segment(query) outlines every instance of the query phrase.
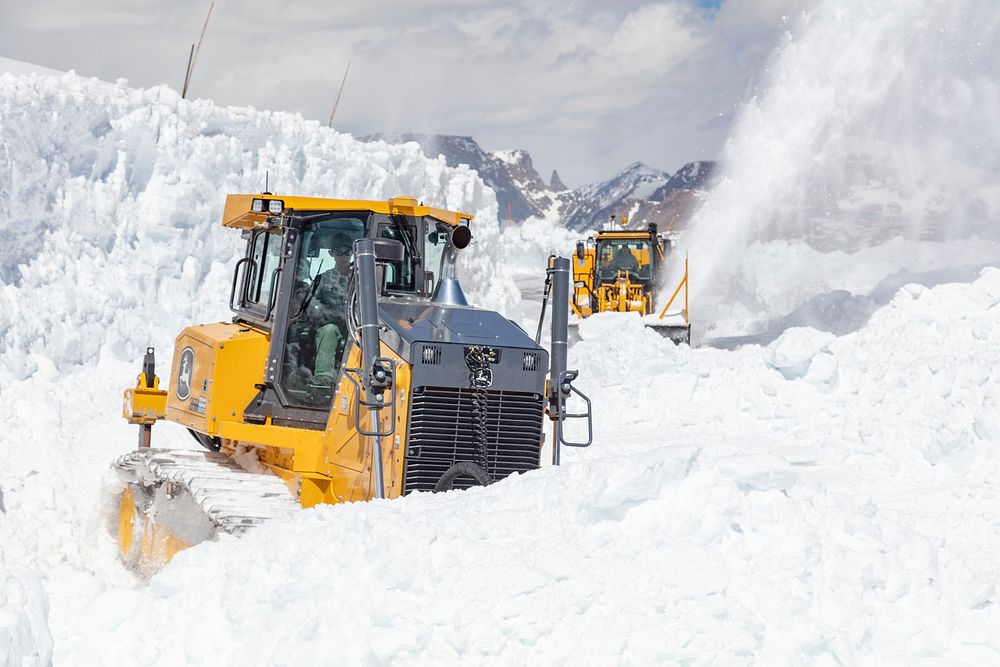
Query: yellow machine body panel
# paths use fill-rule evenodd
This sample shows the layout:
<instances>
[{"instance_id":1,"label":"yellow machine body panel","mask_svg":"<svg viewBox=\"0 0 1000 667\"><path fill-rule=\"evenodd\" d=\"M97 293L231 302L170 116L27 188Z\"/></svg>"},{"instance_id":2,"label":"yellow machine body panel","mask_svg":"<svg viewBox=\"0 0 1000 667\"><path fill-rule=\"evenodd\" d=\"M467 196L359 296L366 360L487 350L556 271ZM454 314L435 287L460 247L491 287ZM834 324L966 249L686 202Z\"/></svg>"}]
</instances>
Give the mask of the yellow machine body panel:
<instances>
[{"instance_id":1,"label":"yellow machine body panel","mask_svg":"<svg viewBox=\"0 0 1000 667\"><path fill-rule=\"evenodd\" d=\"M428 216L451 225L457 225L471 221L475 217L469 214L420 205L413 197L396 197L385 201L349 200L277 195L253 195L236 194L227 196L223 217L223 226L242 229L253 229L267 226L269 217L288 209L314 211L367 211L389 215L404 215L418 217ZM272 211L268 208L271 202L278 202L281 206Z\"/></svg>"},{"instance_id":2,"label":"yellow machine body panel","mask_svg":"<svg viewBox=\"0 0 1000 667\"><path fill-rule=\"evenodd\" d=\"M269 336L264 332L242 324L213 323L185 328L176 340L166 404L165 418L197 431L212 436L218 436L221 423L225 421L241 421L244 410L256 392L255 385L263 381L264 371L268 350Z\"/></svg>"},{"instance_id":3,"label":"yellow machine body panel","mask_svg":"<svg viewBox=\"0 0 1000 667\"><path fill-rule=\"evenodd\" d=\"M297 494L303 507L310 507L317 504L369 499L372 495L372 448L369 437L359 435L356 426L356 400L357 387L346 374L341 374L326 430L318 431L267 424L251 424L227 418L220 424L220 434L227 448L245 447L255 449L261 462L284 479ZM396 362L396 379L394 388L395 416L391 407L380 412L380 430L388 431L394 417L392 435L383 438L382 448L386 498L395 498L402 494L403 444L406 440L407 402L410 385L410 367L383 343L381 355ZM350 369L360 367L360 347L353 346L344 365ZM370 428L371 424L362 423L362 428Z\"/></svg>"}]
</instances>

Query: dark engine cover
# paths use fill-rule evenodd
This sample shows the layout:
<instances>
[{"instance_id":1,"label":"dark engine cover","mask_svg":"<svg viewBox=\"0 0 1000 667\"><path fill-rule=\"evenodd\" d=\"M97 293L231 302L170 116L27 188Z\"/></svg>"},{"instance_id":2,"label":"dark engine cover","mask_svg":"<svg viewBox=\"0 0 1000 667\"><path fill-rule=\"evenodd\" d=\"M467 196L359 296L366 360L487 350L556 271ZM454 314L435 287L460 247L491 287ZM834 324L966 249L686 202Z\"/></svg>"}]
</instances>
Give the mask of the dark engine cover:
<instances>
[{"instance_id":1,"label":"dark engine cover","mask_svg":"<svg viewBox=\"0 0 1000 667\"><path fill-rule=\"evenodd\" d=\"M412 363L411 394L403 492L432 491L443 474L456 463L468 461L482 465L494 481L516 472L522 473L539 467L544 413L544 388L549 356L524 331L495 312L461 307L382 301L379 316L387 330L382 339ZM466 488L474 484L472 478L458 477L453 487Z\"/></svg>"}]
</instances>

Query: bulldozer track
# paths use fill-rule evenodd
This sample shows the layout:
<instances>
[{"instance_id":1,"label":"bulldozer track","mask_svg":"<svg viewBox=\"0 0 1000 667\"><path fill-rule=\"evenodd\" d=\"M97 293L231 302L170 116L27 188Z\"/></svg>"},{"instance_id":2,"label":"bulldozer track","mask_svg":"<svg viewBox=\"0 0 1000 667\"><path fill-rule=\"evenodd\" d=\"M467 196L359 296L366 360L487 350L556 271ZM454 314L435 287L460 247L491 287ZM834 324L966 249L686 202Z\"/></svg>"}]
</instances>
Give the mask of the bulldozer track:
<instances>
[{"instance_id":1,"label":"bulldozer track","mask_svg":"<svg viewBox=\"0 0 1000 667\"><path fill-rule=\"evenodd\" d=\"M229 457L220 453L189 450L140 449L119 457L112 466L123 483L152 488L168 483L187 490L208 519L222 532L239 535L271 518L290 514L302 508L281 478L268 473L256 473L245 470Z\"/></svg>"}]
</instances>

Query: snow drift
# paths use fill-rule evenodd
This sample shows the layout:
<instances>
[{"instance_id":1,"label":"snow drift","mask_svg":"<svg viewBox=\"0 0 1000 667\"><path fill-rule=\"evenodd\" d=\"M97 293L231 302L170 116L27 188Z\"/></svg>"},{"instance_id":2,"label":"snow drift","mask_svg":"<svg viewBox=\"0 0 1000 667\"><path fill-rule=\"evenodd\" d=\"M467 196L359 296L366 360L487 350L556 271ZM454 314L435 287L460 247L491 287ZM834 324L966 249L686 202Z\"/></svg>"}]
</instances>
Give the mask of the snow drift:
<instances>
[{"instance_id":1,"label":"snow drift","mask_svg":"<svg viewBox=\"0 0 1000 667\"><path fill-rule=\"evenodd\" d=\"M0 327L0 381L24 378L49 362L57 368L97 360L101 355L130 360L149 343L168 348L178 321L217 320L229 288L232 261L242 249L239 237L219 224L225 193L262 191L267 178L273 191L382 200L400 194L411 194L430 204L476 213L475 232L485 246L496 233L496 200L471 170L446 168L442 160L427 160L414 144L363 143L292 114L220 108L206 101L187 101L167 87L138 90L68 75L59 78L0 75ZM485 292L491 272L472 261L466 267L474 295Z\"/></svg>"},{"instance_id":2,"label":"snow drift","mask_svg":"<svg viewBox=\"0 0 1000 667\"><path fill-rule=\"evenodd\" d=\"M805 329L791 329L770 348L748 347L736 352L674 346L634 321L607 337L608 317L583 323L583 341L571 350L597 403L595 447L566 455L572 462L460 494L418 494L399 501L318 507L287 521L274 521L240 540L225 539L186 551L143 589L108 588L89 600L72 632L62 634L62 650L75 659L143 664L295 664L335 659L358 663L522 662L603 664L796 662L867 663L934 657L981 664L1000 658L998 577L992 556L1000 546L996 525L1000 505L991 485L1000 469L1000 431L995 418L1000 392L1000 331L994 325L1000 303L1000 270L992 269L972 284L905 288L858 333L838 338ZM630 354L646 359L638 392Z\"/></svg>"}]
</instances>

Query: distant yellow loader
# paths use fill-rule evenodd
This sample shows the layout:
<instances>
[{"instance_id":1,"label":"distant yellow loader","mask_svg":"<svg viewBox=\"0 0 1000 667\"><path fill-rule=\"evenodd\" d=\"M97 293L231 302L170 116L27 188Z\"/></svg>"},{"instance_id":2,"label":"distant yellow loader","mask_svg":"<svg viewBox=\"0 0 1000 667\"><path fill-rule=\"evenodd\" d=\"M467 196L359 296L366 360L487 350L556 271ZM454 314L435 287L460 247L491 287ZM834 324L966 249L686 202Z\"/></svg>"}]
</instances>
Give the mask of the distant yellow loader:
<instances>
[{"instance_id":1,"label":"distant yellow loader","mask_svg":"<svg viewBox=\"0 0 1000 667\"><path fill-rule=\"evenodd\" d=\"M669 262L673 261L674 239L670 233L659 233L656 224L650 224L644 229L628 229L628 218L622 217L619 228L606 229L585 240L577 242L573 263L574 294L571 303L572 312L580 318L585 318L595 313L614 312L635 312L643 316L643 323L677 343L690 343L690 322L688 316L688 280L687 261L685 257L683 277L659 315L654 314L655 303ZM670 310L683 291L683 307Z\"/></svg>"}]
</instances>

